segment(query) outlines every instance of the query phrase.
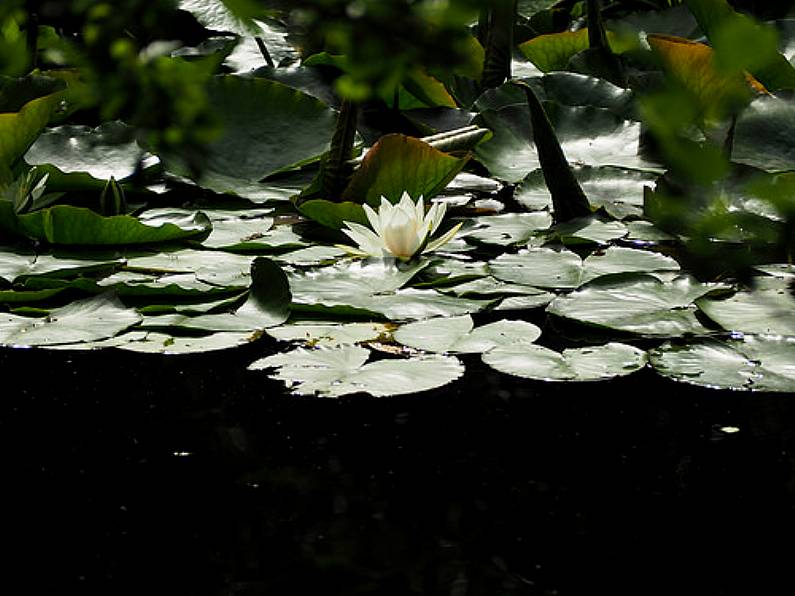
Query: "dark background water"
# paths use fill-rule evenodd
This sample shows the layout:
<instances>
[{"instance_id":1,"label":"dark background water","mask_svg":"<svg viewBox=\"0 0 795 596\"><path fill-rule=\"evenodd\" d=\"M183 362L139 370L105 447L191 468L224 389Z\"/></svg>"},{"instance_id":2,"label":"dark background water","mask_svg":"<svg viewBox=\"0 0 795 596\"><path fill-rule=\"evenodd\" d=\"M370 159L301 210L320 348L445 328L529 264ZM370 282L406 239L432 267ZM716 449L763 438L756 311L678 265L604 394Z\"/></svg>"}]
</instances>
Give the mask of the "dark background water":
<instances>
[{"instance_id":1,"label":"dark background water","mask_svg":"<svg viewBox=\"0 0 795 596\"><path fill-rule=\"evenodd\" d=\"M478 357L467 358L468 375L444 389L407 397L328 400L292 397L263 373L247 372L244 367L264 351L261 345L223 353L188 357L147 356L117 352L75 353L29 350L1 350L0 365L4 380L0 420L3 480L4 593L225 595L344 594L534 595L539 594L792 594L795 546L795 402L792 395L755 395L705 390L665 381L648 372L601 384L542 384L500 375L477 365ZM733 434L719 430L727 425L741 429Z\"/></svg>"}]
</instances>

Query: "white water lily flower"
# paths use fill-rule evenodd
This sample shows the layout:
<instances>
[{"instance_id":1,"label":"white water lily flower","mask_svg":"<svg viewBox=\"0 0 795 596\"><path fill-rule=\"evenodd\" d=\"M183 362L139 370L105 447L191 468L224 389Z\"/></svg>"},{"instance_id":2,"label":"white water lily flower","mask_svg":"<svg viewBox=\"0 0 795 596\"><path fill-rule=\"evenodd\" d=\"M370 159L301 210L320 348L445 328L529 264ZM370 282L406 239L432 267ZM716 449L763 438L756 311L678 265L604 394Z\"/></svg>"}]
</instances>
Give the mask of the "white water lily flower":
<instances>
[{"instance_id":1,"label":"white water lily flower","mask_svg":"<svg viewBox=\"0 0 795 596\"><path fill-rule=\"evenodd\" d=\"M359 248L342 247L350 253L361 256L394 257L403 260L409 260L419 252L428 252L438 248L453 238L462 224L457 225L437 239L428 241L443 220L446 210L446 205L442 203L434 203L426 214L422 195L415 203L408 193L404 191L399 202L393 206L383 195L377 214L368 204L362 205L372 229L358 223L345 221L347 229L341 230L357 244Z\"/></svg>"}]
</instances>

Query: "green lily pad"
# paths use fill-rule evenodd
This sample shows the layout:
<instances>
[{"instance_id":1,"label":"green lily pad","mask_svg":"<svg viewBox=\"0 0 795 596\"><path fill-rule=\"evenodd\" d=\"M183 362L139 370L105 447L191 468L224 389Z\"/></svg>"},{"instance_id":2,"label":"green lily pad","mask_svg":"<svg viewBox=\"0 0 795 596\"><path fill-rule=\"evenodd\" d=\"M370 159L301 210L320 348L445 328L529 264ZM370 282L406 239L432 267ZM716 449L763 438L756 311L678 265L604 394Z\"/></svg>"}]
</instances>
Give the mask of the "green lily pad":
<instances>
[{"instance_id":1,"label":"green lily pad","mask_svg":"<svg viewBox=\"0 0 795 596\"><path fill-rule=\"evenodd\" d=\"M405 285L420 271L428 265L428 260L400 267L393 259L369 259L364 261L345 260L332 266L322 267L294 273L290 275L290 284L294 302L301 303L346 304L350 300L358 300L366 296L393 292Z\"/></svg>"},{"instance_id":2,"label":"green lily pad","mask_svg":"<svg viewBox=\"0 0 795 596\"><path fill-rule=\"evenodd\" d=\"M578 218L561 223L550 229L550 235L557 237L565 244L600 244L604 245L628 235L628 228L620 222L614 221L603 222L591 216L583 218Z\"/></svg>"},{"instance_id":3,"label":"green lily pad","mask_svg":"<svg viewBox=\"0 0 795 596\"><path fill-rule=\"evenodd\" d=\"M329 264L345 256L346 252L334 246L314 245L274 256L273 258L276 262L292 265L305 267Z\"/></svg>"},{"instance_id":4,"label":"green lily pad","mask_svg":"<svg viewBox=\"0 0 795 596\"><path fill-rule=\"evenodd\" d=\"M640 123L622 119L606 109L587 106L566 106L548 103L545 107L567 160L573 165L612 166L660 172L659 166L642 158L638 153L640 129ZM510 182L520 182L529 172L541 168L538 153L533 141L529 111L526 105L510 105L499 109L483 111L473 122L493 130L494 137L478 145L475 149L476 158L486 166L495 177Z\"/></svg>"},{"instance_id":5,"label":"green lily pad","mask_svg":"<svg viewBox=\"0 0 795 596\"><path fill-rule=\"evenodd\" d=\"M708 316L726 330L756 334L769 334L795 336L795 299L789 289L787 280L777 280L781 282L770 287L748 291L741 291L728 298L720 299L711 299L707 298L697 301L699 308Z\"/></svg>"},{"instance_id":6,"label":"green lily pad","mask_svg":"<svg viewBox=\"0 0 795 596\"><path fill-rule=\"evenodd\" d=\"M609 215L617 219L640 217L643 213L643 204L644 186L652 186L658 177L655 173L621 168L580 166L572 168L574 175L588 198L589 203L595 208L604 208ZM542 170L536 170L526 176L516 190L514 198L528 210L552 209L551 197L543 178Z\"/></svg>"},{"instance_id":7,"label":"green lily pad","mask_svg":"<svg viewBox=\"0 0 795 596\"><path fill-rule=\"evenodd\" d=\"M696 343L682 345L669 342L650 352L650 362L658 373L678 381L710 388L750 391L761 391L794 393L795 388L795 343L792 338L779 338L746 336L741 339L727 341L703 340Z\"/></svg>"},{"instance_id":8,"label":"green lily pad","mask_svg":"<svg viewBox=\"0 0 795 596\"><path fill-rule=\"evenodd\" d=\"M378 340L391 332L391 326L381 323L360 323L356 322L344 324L312 324L304 323L284 325L267 329L266 333L272 337L281 341L302 342L311 346L336 346L349 345Z\"/></svg>"},{"instance_id":9,"label":"green lily pad","mask_svg":"<svg viewBox=\"0 0 795 596\"><path fill-rule=\"evenodd\" d=\"M568 319L599 327L646 336L678 337L691 334L705 334L710 331L696 319L696 308L694 301L708 293L726 287L713 284L700 284L686 275L669 282L664 282L650 275L630 275L615 279L609 276L600 280L596 280L569 295L557 297L546 310L550 313Z\"/></svg>"},{"instance_id":10,"label":"green lily pad","mask_svg":"<svg viewBox=\"0 0 795 596\"><path fill-rule=\"evenodd\" d=\"M731 157L734 161L772 172L778 171L795 170L795 148L791 140L795 134L795 99L776 96L764 95L755 99L740 115L737 120Z\"/></svg>"},{"instance_id":11,"label":"green lily pad","mask_svg":"<svg viewBox=\"0 0 795 596\"><path fill-rule=\"evenodd\" d=\"M287 277L278 265L272 261L263 257L257 257L251 264L251 285L248 298L241 306L230 312L192 316L181 313L168 314L146 317L140 326L145 329L174 327L207 331L241 332L261 330L284 323L288 319L291 297Z\"/></svg>"},{"instance_id":12,"label":"green lily pad","mask_svg":"<svg viewBox=\"0 0 795 596\"><path fill-rule=\"evenodd\" d=\"M584 348L567 349L560 353L541 346L518 344L498 347L482 355L483 362L500 372L520 377L543 381L600 381L630 374L644 367L647 361L646 352L632 346L620 343L609 343L604 345Z\"/></svg>"},{"instance_id":13,"label":"green lily pad","mask_svg":"<svg viewBox=\"0 0 795 596\"><path fill-rule=\"evenodd\" d=\"M202 212L194 212L188 216L182 213L171 214L160 211L155 214L142 213L138 218L126 215L102 216L89 209L65 205L58 205L18 216L5 209L0 209L0 229L50 243L64 245L129 245L164 242L201 236L211 232L211 222Z\"/></svg>"},{"instance_id":14,"label":"green lily pad","mask_svg":"<svg viewBox=\"0 0 795 596\"><path fill-rule=\"evenodd\" d=\"M473 218L474 226L459 232L458 236L475 240L484 243L505 246L526 243L534 235L540 231L548 229L552 223L552 218L550 214L545 212L537 212L533 213L513 213Z\"/></svg>"},{"instance_id":15,"label":"green lily pad","mask_svg":"<svg viewBox=\"0 0 795 596\"><path fill-rule=\"evenodd\" d=\"M389 359L367 363L371 351L359 346L344 346L337 348L319 348L312 350L298 348L290 352L270 356L252 363L248 370L278 369L271 377L282 381L297 395L317 395L321 397L336 397L356 393L367 393L376 397L416 393L440 387L457 379L464 374L464 366L454 356L429 355L404 359Z\"/></svg>"},{"instance_id":16,"label":"green lily pad","mask_svg":"<svg viewBox=\"0 0 795 596\"><path fill-rule=\"evenodd\" d=\"M672 258L662 254L645 250L622 247L610 247L604 250L593 253L584 260L583 267L582 284L601 276L620 273L649 273L657 271L679 271L681 266Z\"/></svg>"},{"instance_id":17,"label":"green lily pad","mask_svg":"<svg viewBox=\"0 0 795 596\"><path fill-rule=\"evenodd\" d=\"M523 321L502 320L475 328L472 318L468 315L457 317L437 318L410 323L402 326L394 333L394 339L401 344L418 349L434 352L473 353L486 352L498 346L508 345L519 342L532 343L541 336L541 331L536 325Z\"/></svg>"},{"instance_id":18,"label":"green lily pad","mask_svg":"<svg viewBox=\"0 0 795 596\"><path fill-rule=\"evenodd\" d=\"M606 109L622 119L636 120L633 92L617 86L603 79L572 72L552 72L539 77L528 78L524 80L532 89L540 102L552 102L566 106L587 106ZM509 82L495 89L485 91L474 104L478 111L497 110L509 106L519 106L526 105L526 96L520 88Z\"/></svg>"},{"instance_id":19,"label":"green lily pad","mask_svg":"<svg viewBox=\"0 0 795 596\"><path fill-rule=\"evenodd\" d=\"M219 118L222 131L219 138L209 144L204 177L198 181L199 185L217 189L221 180L240 179L249 183L261 180L267 176L312 161L328 149L336 121L336 113L317 99L274 81L229 75L214 78L208 88L209 105ZM177 156L163 155L167 168L177 174L188 175Z\"/></svg>"},{"instance_id":20,"label":"green lily pad","mask_svg":"<svg viewBox=\"0 0 795 596\"><path fill-rule=\"evenodd\" d=\"M134 173L139 160L144 152L132 137L131 129L120 121L106 122L97 128L77 125L66 125L49 129L40 135L23 157L28 164L36 166L51 165L55 170L49 170L48 186L58 190L89 188L102 188L105 182L112 177L120 181L126 179Z\"/></svg>"},{"instance_id":21,"label":"green lily pad","mask_svg":"<svg viewBox=\"0 0 795 596\"><path fill-rule=\"evenodd\" d=\"M515 254L504 254L489 262L489 267L495 277L504 281L518 283L543 288L570 289L579 287L582 277L582 260L577 254L566 250L557 251L547 248L524 249Z\"/></svg>"},{"instance_id":22,"label":"green lily pad","mask_svg":"<svg viewBox=\"0 0 795 596\"><path fill-rule=\"evenodd\" d=\"M342 198L355 203L366 203L377 208L383 195L392 203L397 203L405 191L415 200L421 195L427 200L443 189L463 168L469 157L457 158L445 153L418 139L398 134L389 134L381 138L367 153L360 167L354 174Z\"/></svg>"},{"instance_id":23,"label":"green lily pad","mask_svg":"<svg viewBox=\"0 0 795 596\"><path fill-rule=\"evenodd\" d=\"M16 347L53 345L92 341L111 337L136 324L141 320L141 316L133 310L126 308L115 296L105 294L98 296L76 301L66 306L52 310L47 316L39 318L28 317L11 314L0 314L0 345Z\"/></svg>"},{"instance_id":24,"label":"green lily pad","mask_svg":"<svg viewBox=\"0 0 795 596\"><path fill-rule=\"evenodd\" d=\"M122 263L122 259L116 258L94 259L86 254L86 258L77 258L63 255L41 254L22 254L12 249L7 249L0 251L0 279L4 280L9 283L20 281L26 277L46 275L61 278L71 278L84 274L113 269Z\"/></svg>"},{"instance_id":25,"label":"green lily pad","mask_svg":"<svg viewBox=\"0 0 795 596\"><path fill-rule=\"evenodd\" d=\"M260 338L259 333L243 332L222 332L199 336L176 336L148 331L140 331L122 335L107 344L100 344L93 347L110 347L140 353L163 354L168 355L195 354L229 349L251 343Z\"/></svg>"},{"instance_id":26,"label":"green lily pad","mask_svg":"<svg viewBox=\"0 0 795 596\"><path fill-rule=\"evenodd\" d=\"M203 26L212 31L232 33L241 36L255 36L259 34L259 27L254 19L239 16L229 9L223 0L179 0L177 8L191 13Z\"/></svg>"},{"instance_id":27,"label":"green lily pad","mask_svg":"<svg viewBox=\"0 0 795 596\"><path fill-rule=\"evenodd\" d=\"M346 221L358 223L362 225L369 226L367 218L361 204L348 201L339 202L335 202L324 199L315 199L303 202L298 205L298 209L302 214L326 227L338 230L344 228Z\"/></svg>"},{"instance_id":28,"label":"green lily pad","mask_svg":"<svg viewBox=\"0 0 795 596\"><path fill-rule=\"evenodd\" d=\"M191 249L181 249L149 255L128 257L127 268L131 270L160 274L167 273L195 273L197 280L223 287L246 288L250 285L250 270L254 257L222 252Z\"/></svg>"}]
</instances>

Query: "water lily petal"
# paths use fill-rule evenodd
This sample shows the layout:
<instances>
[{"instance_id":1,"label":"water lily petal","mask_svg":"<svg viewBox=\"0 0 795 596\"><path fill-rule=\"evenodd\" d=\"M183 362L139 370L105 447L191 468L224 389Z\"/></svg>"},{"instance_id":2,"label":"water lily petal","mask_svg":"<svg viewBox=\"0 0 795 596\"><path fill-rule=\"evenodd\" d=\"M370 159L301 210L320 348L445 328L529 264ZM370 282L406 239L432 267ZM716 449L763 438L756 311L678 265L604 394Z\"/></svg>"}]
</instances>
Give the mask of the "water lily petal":
<instances>
[{"instance_id":1,"label":"water lily petal","mask_svg":"<svg viewBox=\"0 0 795 596\"><path fill-rule=\"evenodd\" d=\"M384 247L384 243L381 237L365 226L354 222L344 222L349 229L340 230L353 240L357 244L360 249L369 255L376 256L382 256Z\"/></svg>"},{"instance_id":2,"label":"water lily petal","mask_svg":"<svg viewBox=\"0 0 795 596\"><path fill-rule=\"evenodd\" d=\"M383 241L387 249L396 257L404 259L410 258L416 253L425 237L425 234L418 234L417 223L413 216L413 210L409 213L399 204L399 208L395 210L390 221L384 229L382 235Z\"/></svg>"},{"instance_id":3,"label":"water lily petal","mask_svg":"<svg viewBox=\"0 0 795 596\"><path fill-rule=\"evenodd\" d=\"M363 204L363 209L368 220L375 233L380 236L382 231L382 227L379 213L377 213L369 204Z\"/></svg>"},{"instance_id":4,"label":"water lily petal","mask_svg":"<svg viewBox=\"0 0 795 596\"><path fill-rule=\"evenodd\" d=\"M425 220L429 229L429 234L433 234L437 230L443 219L446 212L447 204L437 202L432 205Z\"/></svg>"}]
</instances>

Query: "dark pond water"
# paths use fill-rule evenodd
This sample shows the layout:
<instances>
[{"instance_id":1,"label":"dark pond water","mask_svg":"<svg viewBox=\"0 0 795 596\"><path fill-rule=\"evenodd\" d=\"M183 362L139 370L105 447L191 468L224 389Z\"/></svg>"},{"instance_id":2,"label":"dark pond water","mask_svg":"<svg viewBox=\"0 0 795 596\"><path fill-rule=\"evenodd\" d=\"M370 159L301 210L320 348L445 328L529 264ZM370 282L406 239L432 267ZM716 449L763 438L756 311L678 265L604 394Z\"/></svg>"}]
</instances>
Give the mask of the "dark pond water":
<instances>
[{"instance_id":1,"label":"dark pond water","mask_svg":"<svg viewBox=\"0 0 795 596\"><path fill-rule=\"evenodd\" d=\"M255 345L239 351L196 357L160 357L111 352L80 354L29 350L0 352L4 384L0 425L4 479L4 594L334 595L737 594L792 594L795 517L795 401L792 396L748 395L695 389L643 374L607 384L547 385L496 375L467 361L467 377L441 390L404 398L320 400L286 396L282 386L244 368L263 351Z\"/></svg>"}]
</instances>

